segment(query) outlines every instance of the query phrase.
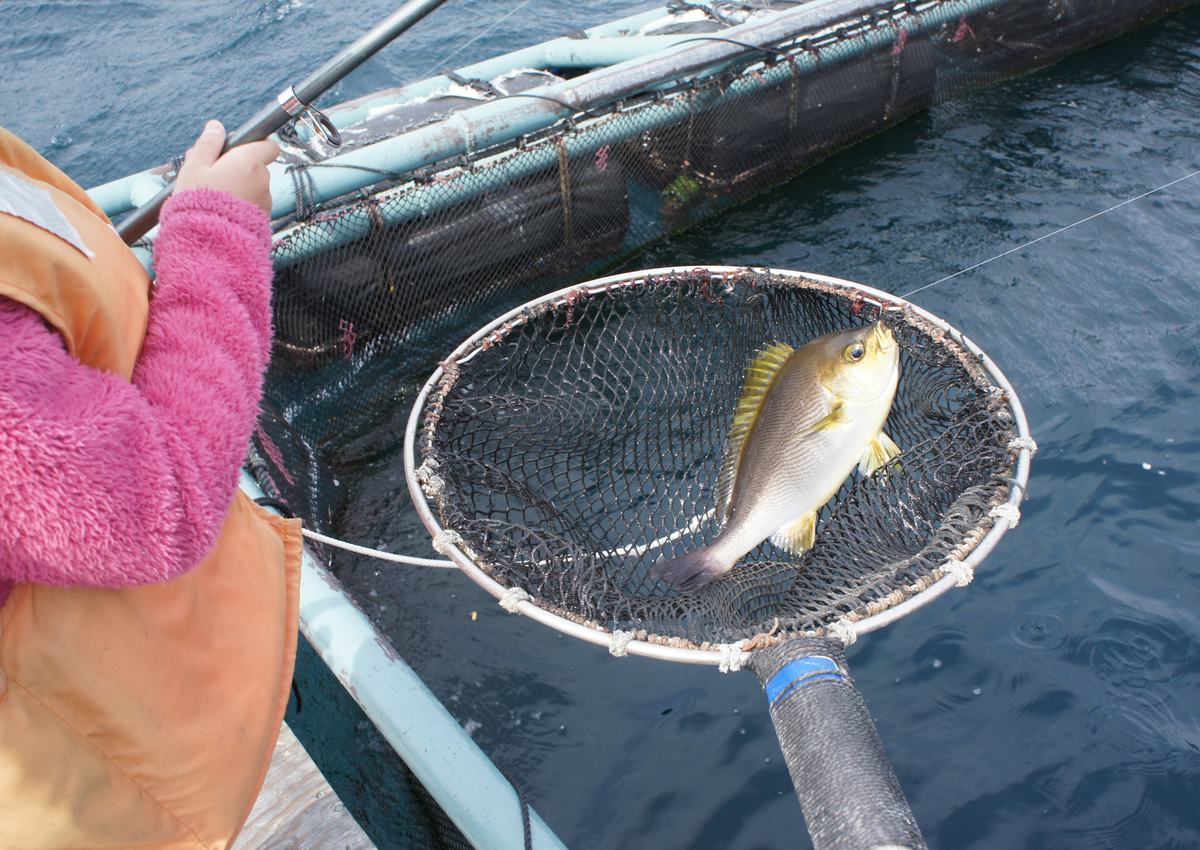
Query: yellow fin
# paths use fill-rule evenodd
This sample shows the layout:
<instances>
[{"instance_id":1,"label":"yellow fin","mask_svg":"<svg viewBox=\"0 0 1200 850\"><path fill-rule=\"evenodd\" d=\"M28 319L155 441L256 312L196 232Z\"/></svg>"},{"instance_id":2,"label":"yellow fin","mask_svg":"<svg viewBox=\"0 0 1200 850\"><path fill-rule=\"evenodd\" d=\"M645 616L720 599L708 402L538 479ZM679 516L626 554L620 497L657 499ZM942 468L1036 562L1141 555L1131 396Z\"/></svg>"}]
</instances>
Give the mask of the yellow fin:
<instances>
[{"instance_id":1,"label":"yellow fin","mask_svg":"<svg viewBox=\"0 0 1200 850\"><path fill-rule=\"evenodd\" d=\"M858 470L863 475L869 475L901 454L901 448L885 433L881 431L877 436L869 442L859 463Z\"/></svg>"},{"instance_id":2,"label":"yellow fin","mask_svg":"<svg viewBox=\"0 0 1200 850\"><path fill-rule=\"evenodd\" d=\"M844 403L840 398L836 398L832 403L829 413L826 416L814 423L806 429L805 433L815 432L825 430L836 426L845 422Z\"/></svg>"},{"instance_id":3,"label":"yellow fin","mask_svg":"<svg viewBox=\"0 0 1200 850\"><path fill-rule=\"evenodd\" d=\"M812 547L814 542L817 516L816 512L808 512L790 524L778 530L771 536L770 541L776 546L792 554L797 555Z\"/></svg>"},{"instance_id":4,"label":"yellow fin","mask_svg":"<svg viewBox=\"0 0 1200 850\"><path fill-rule=\"evenodd\" d=\"M717 484L717 516L722 523L726 520L746 441L760 412L772 384L785 363L795 350L785 343L774 343L756 355L746 371L741 395L737 403Z\"/></svg>"}]
</instances>

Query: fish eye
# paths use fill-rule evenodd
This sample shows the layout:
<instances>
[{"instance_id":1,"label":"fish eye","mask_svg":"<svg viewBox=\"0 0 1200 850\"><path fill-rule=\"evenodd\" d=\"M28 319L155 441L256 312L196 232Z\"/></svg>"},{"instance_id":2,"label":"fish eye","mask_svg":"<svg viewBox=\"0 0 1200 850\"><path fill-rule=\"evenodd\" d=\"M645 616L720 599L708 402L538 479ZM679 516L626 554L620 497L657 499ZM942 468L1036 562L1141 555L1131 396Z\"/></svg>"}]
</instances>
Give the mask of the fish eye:
<instances>
[{"instance_id":1,"label":"fish eye","mask_svg":"<svg viewBox=\"0 0 1200 850\"><path fill-rule=\"evenodd\" d=\"M851 362L859 362L865 355L865 346L860 342L856 342L847 347L844 353L845 359Z\"/></svg>"}]
</instances>

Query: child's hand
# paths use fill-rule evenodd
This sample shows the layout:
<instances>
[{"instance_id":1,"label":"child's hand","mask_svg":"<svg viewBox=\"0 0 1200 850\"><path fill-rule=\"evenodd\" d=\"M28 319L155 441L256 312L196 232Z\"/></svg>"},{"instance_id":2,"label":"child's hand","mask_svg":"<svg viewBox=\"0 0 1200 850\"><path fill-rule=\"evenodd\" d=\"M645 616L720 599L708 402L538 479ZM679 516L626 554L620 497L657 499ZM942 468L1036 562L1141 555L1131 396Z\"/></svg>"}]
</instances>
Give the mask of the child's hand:
<instances>
[{"instance_id":1,"label":"child's hand","mask_svg":"<svg viewBox=\"0 0 1200 850\"><path fill-rule=\"evenodd\" d=\"M269 174L265 165L275 160L279 153L279 146L272 140L262 140L241 145L221 154L226 134L220 122L211 119L186 155L175 182L175 192L204 187L226 192L254 204L270 215L272 203L269 184Z\"/></svg>"}]
</instances>

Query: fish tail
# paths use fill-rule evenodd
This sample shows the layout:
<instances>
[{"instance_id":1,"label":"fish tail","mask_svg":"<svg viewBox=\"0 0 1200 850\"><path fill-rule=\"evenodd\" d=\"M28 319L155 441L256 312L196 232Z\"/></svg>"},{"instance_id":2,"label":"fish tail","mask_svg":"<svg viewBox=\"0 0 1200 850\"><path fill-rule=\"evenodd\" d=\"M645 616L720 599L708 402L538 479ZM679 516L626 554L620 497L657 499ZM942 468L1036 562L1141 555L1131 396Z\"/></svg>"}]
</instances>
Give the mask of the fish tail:
<instances>
[{"instance_id":1,"label":"fish tail","mask_svg":"<svg viewBox=\"0 0 1200 850\"><path fill-rule=\"evenodd\" d=\"M731 569L732 564L718 554L713 546L707 546L676 558L660 561L652 566L649 571L651 577L659 579L683 591L696 590Z\"/></svg>"}]
</instances>

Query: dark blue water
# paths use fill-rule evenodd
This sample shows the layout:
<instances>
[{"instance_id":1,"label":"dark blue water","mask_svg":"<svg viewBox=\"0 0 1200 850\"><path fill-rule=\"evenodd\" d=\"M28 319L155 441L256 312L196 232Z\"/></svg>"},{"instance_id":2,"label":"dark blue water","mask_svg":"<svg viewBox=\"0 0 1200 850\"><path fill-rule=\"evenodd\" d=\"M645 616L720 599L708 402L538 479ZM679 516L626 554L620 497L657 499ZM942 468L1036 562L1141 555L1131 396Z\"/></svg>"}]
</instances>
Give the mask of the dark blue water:
<instances>
[{"instance_id":1,"label":"dark blue water","mask_svg":"<svg viewBox=\"0 0 1200 850\"><path fill-rule=\"evenodd\" d=\"M1200 846L1200 319L1200 181L1198 177L935 287L915 299L966 331L1001 365L1021 394L1040 448L1021 524L983 565L973 584L850 648L850 661L926 837L937 848L1186 848ZM1200 168L1200 10L1193 10L1032 76L1008 82L935 110L829 161L810 175L650 251L635 264L764 263L845 277L902 293ZM754 677L636 659L618 659L503 612L458 574L357 564L344 576L404 654L491 756L522 780L534 805L572 848L780 848L807 845L801 817ZM176 155L209 114L236 123L307 64L350 40L391 5L375 0L354 5L362 22L330 3L0 4L0 119L87 185ZM350 97L419 75L511 3L453 1L341 88ZM640 4L536 1L480 43L489 54L616 16Z\"/></svg>"}]
</instances>

